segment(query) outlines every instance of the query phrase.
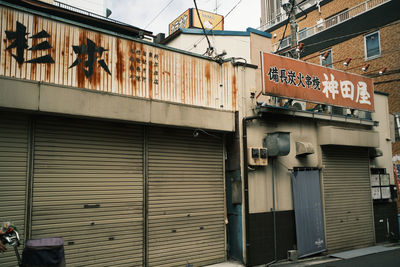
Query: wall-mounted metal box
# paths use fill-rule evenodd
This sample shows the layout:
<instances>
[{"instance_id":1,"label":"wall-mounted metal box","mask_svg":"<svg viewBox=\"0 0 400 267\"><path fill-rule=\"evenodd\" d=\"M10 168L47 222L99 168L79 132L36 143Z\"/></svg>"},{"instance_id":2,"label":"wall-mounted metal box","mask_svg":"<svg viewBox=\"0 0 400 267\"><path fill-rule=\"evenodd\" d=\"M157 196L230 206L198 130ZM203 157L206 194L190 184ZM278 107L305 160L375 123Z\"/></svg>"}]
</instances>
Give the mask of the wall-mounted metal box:
<instances>
[{"instance_id":1,"label":"wall-mounted metal box","mask_svg":"<svg viewBox=\"0 0 400 267\"><path fill-rule=\"evenodd\" d=\"M254 147L249 147L248 150L248 165L255 166L267 166L268 164L268 152L266 148Z\"/></svg>"},{"instance_id":2,"label":"wall-mounted metal box","mask_svg":"<svg viewBox=\"0 0 400 267\"><path fill-rule=\"evenodd\" d=\"M268 156L270 157L281 156L285 156L289 154L290 150L290 133L288 132L276 132L272 133L268 133L266 138L264 138L263 142L263 146L267 148L268 150Z\"/></svg>"}]
</instances>

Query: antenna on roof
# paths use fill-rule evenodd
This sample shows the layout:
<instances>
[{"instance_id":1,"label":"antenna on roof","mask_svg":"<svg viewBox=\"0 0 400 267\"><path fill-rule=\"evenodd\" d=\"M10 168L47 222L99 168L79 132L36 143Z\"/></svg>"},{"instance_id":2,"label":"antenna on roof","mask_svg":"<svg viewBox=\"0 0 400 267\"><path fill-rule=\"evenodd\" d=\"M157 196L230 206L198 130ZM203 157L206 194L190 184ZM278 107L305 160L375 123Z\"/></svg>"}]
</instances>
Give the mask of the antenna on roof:
<instances>
[{"instance_id":1,"label":"antenna on roof","mask_svg":"<svg viewBox=\"0 0 400 267\"><path fill-rule=\"evenodd\" d=\"M106 17L108 18L112 13L112 11L110 9L106 8Z\"/></svg>"}]
</instances>

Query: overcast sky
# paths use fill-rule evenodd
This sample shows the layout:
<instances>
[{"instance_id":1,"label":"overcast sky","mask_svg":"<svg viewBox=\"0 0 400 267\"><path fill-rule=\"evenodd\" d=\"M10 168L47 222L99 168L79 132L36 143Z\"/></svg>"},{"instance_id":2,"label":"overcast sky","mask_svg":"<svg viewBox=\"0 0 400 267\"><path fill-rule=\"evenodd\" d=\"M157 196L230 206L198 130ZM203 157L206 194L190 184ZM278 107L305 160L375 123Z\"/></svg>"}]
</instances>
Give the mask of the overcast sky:
<instances>
[{"instance_id":1,"label":"overcast sky","mask_svg":"<svg viewBox=\"0 0 400 267\"><path fill-rule=\"evenodd\" d=\"M137 27L151 31L155 34L162 32L168 35L168 24L189 8L194 8L193 0L164 0L106 0L106 6L112 10L112 14L110 18L125 22ZM260 24L260 0L217 0L217 4L218 8L217 13L224 16L240 1L239 5L225 18L225 30L231 30L244 31L248 27L258 28ZM215 12L216 4L216 0L196 0L198 8L206 11ZM170 4L157 18L156 17L161 10L166 7L169 2ZM153 22L149 25L154 18L156 18Z\"/></svg>"}]
</instances>

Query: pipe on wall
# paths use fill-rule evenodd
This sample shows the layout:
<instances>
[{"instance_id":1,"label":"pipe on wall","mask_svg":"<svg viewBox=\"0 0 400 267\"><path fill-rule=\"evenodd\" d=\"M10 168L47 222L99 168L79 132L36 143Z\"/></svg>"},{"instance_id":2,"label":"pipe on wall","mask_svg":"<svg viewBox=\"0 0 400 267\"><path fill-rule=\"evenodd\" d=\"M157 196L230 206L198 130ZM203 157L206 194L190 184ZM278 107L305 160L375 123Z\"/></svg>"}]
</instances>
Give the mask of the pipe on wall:
<instances>
[{"instance_id":1,"label":"pipe on wall","mask_svg":"<svg viewBox=\"0 0 400 267\"><path fill-rule=\"evenodd\" d=\"M245 231L246 231L245 235L246 259L246 265L247 265L249 257L249 249L248 249L250 245L248 242L249 238L249 229L250 231L249 223L249 219L250 215L249 210L249 204L248 183L248 165L247 144L247 121L249 121L260 118L260 116L256 115L252 116L250 116L242 118L242 132L243 156L243 160L244 164L243 165L244 171L243 175L244 191L245 213Z\"/></svg>"}]
</instances>

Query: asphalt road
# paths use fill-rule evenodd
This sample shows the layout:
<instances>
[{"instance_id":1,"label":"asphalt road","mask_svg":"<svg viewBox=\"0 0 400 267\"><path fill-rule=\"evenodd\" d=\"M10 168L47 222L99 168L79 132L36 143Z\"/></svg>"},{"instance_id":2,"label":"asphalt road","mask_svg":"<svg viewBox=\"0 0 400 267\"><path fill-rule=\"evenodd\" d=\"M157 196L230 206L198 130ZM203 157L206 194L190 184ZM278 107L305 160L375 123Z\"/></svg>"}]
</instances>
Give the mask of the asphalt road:
<instances>
[{"instance_id":1,"label":"asphalt road","mask_svg":"<svg viewBox=\"0 0 400 267\"><path fill-rule=\"evenodd\" d=\"M307 266L320 267L400 267L400 248L395 250L387 251L354 258L330 262L314 265L309 265Z\"/></svg>"}]
</instances>

